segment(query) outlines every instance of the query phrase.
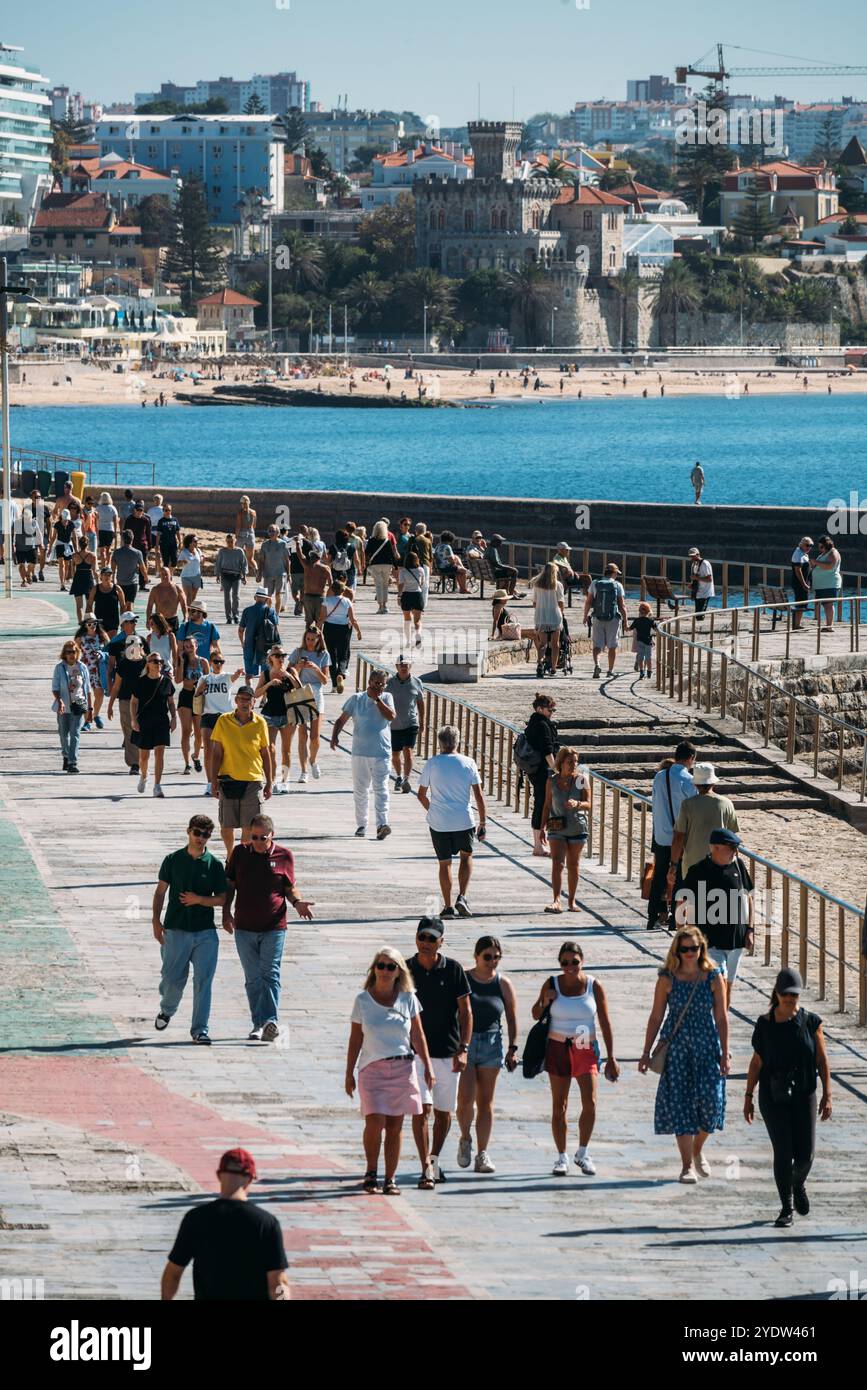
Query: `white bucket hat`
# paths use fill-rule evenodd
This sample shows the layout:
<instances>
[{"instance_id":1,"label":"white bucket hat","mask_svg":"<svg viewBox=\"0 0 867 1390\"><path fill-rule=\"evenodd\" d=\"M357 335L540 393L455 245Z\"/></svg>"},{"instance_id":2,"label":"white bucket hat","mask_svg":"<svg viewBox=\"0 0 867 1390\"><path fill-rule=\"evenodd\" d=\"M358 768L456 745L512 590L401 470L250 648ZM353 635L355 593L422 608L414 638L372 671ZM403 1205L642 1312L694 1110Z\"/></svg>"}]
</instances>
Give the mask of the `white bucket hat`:
<instances>
[{"instance_id":1,"label":"white bucket hat","mask_svg":"<svg viewBox=\"0 0 867 1390\"><path fill-rule=\"evenodd\" d=\"M698 762L694 765L693 774L693 781L696 786L707 786L716 784L720 781L716 774L713 764L705 762Z\"/></svg>"}]
</instances>

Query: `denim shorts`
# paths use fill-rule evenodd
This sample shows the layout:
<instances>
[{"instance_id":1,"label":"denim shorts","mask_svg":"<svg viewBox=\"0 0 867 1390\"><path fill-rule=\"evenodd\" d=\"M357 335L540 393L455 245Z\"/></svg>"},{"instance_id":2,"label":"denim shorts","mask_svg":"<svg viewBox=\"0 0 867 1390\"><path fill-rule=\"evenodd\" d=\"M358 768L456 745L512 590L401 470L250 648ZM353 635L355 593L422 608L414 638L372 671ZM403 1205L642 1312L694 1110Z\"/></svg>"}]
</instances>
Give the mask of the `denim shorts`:
<instances>
[{"instance_id":1,"label":"denim shorts","mask_svg":"<svg viewBox=\"0 0 867 1390\"><path fill-rule=\"evenodd\" d=\"M501 1068L505 1061L505 1052L502 1032L500 1028L496 1028L489 1031L478 1033L474 1032L471 1039L468 1052L467 1065L479 1068Z\"/></svg>"},{"instance_id":2,"label":"denim shorts","mask_svg":"<svg viewBox=\"0 0 867 1390\"><path fill-rule=\"evenodd\" d=\"M274 716L268 715L263 716L268 727L275 729L280 729L287 726L288 722L288 714Z\"/></svg>"}]
</instances>

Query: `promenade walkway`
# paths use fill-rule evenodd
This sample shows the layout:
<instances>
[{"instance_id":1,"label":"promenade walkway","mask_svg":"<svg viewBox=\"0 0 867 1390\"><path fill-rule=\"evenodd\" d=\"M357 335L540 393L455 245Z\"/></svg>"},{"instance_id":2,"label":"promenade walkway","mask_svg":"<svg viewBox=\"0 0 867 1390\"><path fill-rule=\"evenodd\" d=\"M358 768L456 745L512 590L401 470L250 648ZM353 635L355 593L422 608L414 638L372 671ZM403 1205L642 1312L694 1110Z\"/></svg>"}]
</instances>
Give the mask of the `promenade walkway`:
<instances>
[{"instance_id":1,"label":"promenade walkway","mask_svg":"<svg viewBox=\"0 0 867 1390\"><path fill-rule=\"evenodd\" d=\"M860 1268L865 1251L863 1136L867 1105L867 1038L824 1006L835 1089L835 1118L821 1129L811 1216L784 1233L768 1225L778 1210L764 1128L745 1126L740 1111L752 1021L766 1005L769 974L751 960L736 991L727 1129L707 1146L714 1176L699 1188L680 1187L674 1140L652 1134L654 1080L636 1073L655 978L668 937L647 932L636 892L588 862L583 868L580 917L546 918L547 862L532 858L528 822L492 805L489 840L478 850L470 900L475 917L450 923L445 951L469 965L476 935L492 931L504 941L504 967L518 991L522 1038L529 1025L529 1008L564 938L576 937L608 992L623 1075L616 1087L601 1081L593 1178L553 1179L547 1081L501 1075L492 1152L498 1174L488 1178L456 1168L454 1131L443 1159L449 1181L431 1194L416 1190L417 1163L407 1129L399 1200L362 1195L359 1114L342 1089L348 1013L374 949L384 940L411 954L417 917L437 906L434 864L421 808L414 797L393 797L392 838L355 841L348 748L322 754L323 779L270 802L280 841L294 849L300 888L316 902L314 923L291 921L284 965L285 1047L249 1042L243 982L233 942L224 936L215 984L211 1050L189 1045L189 1000L165 1034L153 1032L160 953L150 930L150 901L160 859L181 844L188 816L209 808L199 778L181 778L178 750L169 754L165 802L139 795L123 767L117 727L83 737L80 778L62 776L49 688L61 631L69 632L66 596L50 592L0 609L0 957L0 1276L44 1277L46 1297L152 1298L180 1215L211 1190L218 1153L237 1142L255 1152L263 1178L256 1192L283 1224L297 1298L751 1298L827 1296L828 1283ZM359 604L366 650L376 656L395 627L374 628L371 597L364 590ZM460 608L461 621L483 621L489 606L468 602ZM454 621L446 599L433 601L430 621ZM326 697L329 727L342 701Z\"/></svg>"}]
</instances>

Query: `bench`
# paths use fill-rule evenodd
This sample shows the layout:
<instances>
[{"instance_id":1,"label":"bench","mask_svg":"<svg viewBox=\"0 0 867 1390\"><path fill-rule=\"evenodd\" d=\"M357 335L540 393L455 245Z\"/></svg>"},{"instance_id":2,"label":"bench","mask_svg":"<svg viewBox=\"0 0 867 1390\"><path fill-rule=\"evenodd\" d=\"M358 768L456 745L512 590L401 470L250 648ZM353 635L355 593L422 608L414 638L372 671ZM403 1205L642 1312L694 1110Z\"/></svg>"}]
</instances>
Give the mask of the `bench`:
<instances>
[{"instance_id":1,"label":"bench","mask_svg":"<svg viewBox=\"0 0 867 1390\"><path fill-rule=\"evenodd\" d=\"M465 558L465 562L471 581L480 585L480 597L484 600L484 586L486 582L490 584L495 588L499 586L495 575L486 557L468 554Z\"/></svg>"},{"instance_id":2,"label":"bench","mask_svg":"<svg viewBox=\"0 0 867 1390\"><path fill-rule=\"evenodd\" d=\"M435 559L432 568L432 592L443 594L447 592L456 593L456 579L454 575L450 575L437 567Z\"/></svg>"},{"instance_id":3,"label":"bench","mask_svg":"<svg viewBox=\"0 0 867 1390\"><path fill-rule=\"evenodd\" d=\"M785 604L789 603L789 596L782 587L759 585L759 591L763 606ZM772 631L774 631L779 620L784 616L782 611L777 607L773 607L771 616L772 626Z\"/></svg>"},{"instance_id":4,"label":"bench","mask_svg":"<svg viewBox=\"0 0 867 1390\"><path fill-rule=\"evenodd\" d=\"M668 578L644 575L642 579L642 595L644 599L656 599L656 615L658 620L661 616L661 605L664 600L669 607L673 608L675 616L677 616L680 602L683 596L676 593Z\"/></svg>"}]
</instances>

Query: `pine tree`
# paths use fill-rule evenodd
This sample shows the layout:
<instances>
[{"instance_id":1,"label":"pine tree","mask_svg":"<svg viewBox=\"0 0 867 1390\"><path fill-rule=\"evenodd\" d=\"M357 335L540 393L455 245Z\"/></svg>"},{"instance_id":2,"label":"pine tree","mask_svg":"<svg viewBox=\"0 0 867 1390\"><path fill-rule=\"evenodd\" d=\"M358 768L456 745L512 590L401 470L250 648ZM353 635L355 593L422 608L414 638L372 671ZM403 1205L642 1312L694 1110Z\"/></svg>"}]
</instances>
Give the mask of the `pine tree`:
<instances>
[{"instance_id":1,"label":"pine tree","mask_svg":"<svg viewBox=\"0 0 867 1390\"><path fill-rule=\"evenodd\" d=\"M748 244L750 250L755 250L761 241L775 229L776 221L769 209L766 192L754 177L745 193L745 200L733 220L732 227L738 237Z\"/></svg>"},{"instance_id":2,"label":"pine tree","mask_svg":"<svg viewBox=\"0 0 867 1390\"><path fill-rule=\"evenodd\" d=\"M252 93L244 107L244 114L251 115L260 115L265 114L265 108L263 103L257 93Z\"/></svg>"},{"instance_id":3,"label":"pine tree","mask_svg":"<svg viewBox=\"0 0 867 1390\"><path fill-rule=\"evenodd\" d=\"M175 211L175 219L167 250L165 278L180 284L182 302L187 313L194 310L196 300L226 282L225 267L214 232L210 224L203 186L198 179L185 179Z\"/></svg>"}]
</instances>

